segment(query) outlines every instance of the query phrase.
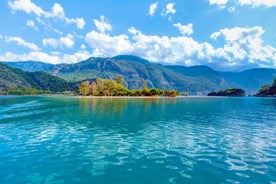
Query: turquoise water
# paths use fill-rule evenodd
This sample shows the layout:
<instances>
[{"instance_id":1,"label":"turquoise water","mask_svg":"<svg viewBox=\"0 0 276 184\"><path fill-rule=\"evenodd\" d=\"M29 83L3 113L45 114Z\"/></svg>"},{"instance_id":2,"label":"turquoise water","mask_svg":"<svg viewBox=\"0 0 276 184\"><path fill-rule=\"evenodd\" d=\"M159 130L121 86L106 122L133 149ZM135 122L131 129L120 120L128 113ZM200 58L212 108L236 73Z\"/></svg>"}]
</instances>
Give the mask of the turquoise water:
<instances>
[{"instance_id":1,"label":"turquoise water","mask_svg":"<svg viewBox=\"0 0 276 184\"><path fill-rule=\"evenodd\" d=\"M0 183L6 184L19 183L38 183L59 184L66 183L110 183L114 184L133 183L141 184L152 183L160 184L167 183L276 183L276 98L186 98L146 99L94 99L51 97L0 97Z\"/></svg>"}]
</instances>

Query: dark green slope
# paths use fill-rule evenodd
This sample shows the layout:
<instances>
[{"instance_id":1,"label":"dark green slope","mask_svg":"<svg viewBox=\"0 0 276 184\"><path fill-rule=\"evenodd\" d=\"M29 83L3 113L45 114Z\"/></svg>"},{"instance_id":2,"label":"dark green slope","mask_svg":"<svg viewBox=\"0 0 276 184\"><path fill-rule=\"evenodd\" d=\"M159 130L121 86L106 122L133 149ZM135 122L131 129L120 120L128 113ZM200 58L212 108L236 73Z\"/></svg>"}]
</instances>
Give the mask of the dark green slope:
<instances>
[{"instance_id":1,"label":"dark green slope","mask_svg":"<svg viewBox=\"0 0 276 184\"><path fill-rule=\"evenodd\" d=\"M63 79L59 78L43 72L27 72L20 69L15 68L2 63L0 63L0 94L5 94L12 90L18 90L18 89L22 90L31 88L39 90L49 90L53 92L59 92L69 90L73 89L71 88L72 84L68 82Z\"/></svg>"}]
</instances>

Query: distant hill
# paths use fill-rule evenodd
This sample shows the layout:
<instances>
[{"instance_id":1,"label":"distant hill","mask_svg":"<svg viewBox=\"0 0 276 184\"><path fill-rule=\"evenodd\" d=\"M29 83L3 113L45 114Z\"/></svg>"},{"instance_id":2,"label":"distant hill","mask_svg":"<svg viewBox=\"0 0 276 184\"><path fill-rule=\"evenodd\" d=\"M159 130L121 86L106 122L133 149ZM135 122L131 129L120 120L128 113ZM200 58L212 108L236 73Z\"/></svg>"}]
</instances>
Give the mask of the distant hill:
<instances>
[{"instance_id":1,"label":"distant hill","mask_svg":"<svg viewBox=\"0 0 276 184\"><path fill-rule=\"evenodd\" d=\"M260 88L262 86L266 84L270 84L272 80L276 77L276 69L260 68L254 68L256 69L251 69L240 72L221 72L221 74L225 79L225 80L230 82L237 85L236 86L236 87L245 89L247 93L252 95L256 93Z\"/></svg>"},{"instance_id":2,"label":"distant hill","mask_svg":"<svg viewBox=\"0 0 276 184\"><path fill-rule=\"evenodd\" d=\"M27 72L17 68L12 67L2 63L0 63L0 94L5 94L10 91L13 90L18 90L31 89L29 88L40 90L49 90L55 92L59 92L69 90L73 89L72 88L72 83L68 82L63 79L56 77L44 72Z\"/></svg>"},{"instance_id":3,"label":"distant hill","mask_svg":"<svg viewBox=\"0 0 276 184\"><path fill-rule=\"evenodd\" d=\"M212 91L224 90L231 88L241 88L248 94L254 94L265 84L269 84L276 76L276 69L267 69L261 68L251 69L240 72L222 72L216 71L207 66L198 66L188 67L176 65L164 65L152 63L144 59L138 57L127 55L121 55L110 58L99 58L93 57L75 64L62 64L54 65L37 62L28 63L24 64L15 62L11 63L17 67L29 71L33 71L40 70L62 78L68 81L75 82L87 79L103 78L112 79L119 75L122 75L126 86L131 89L138 89L142 87L142 81L144 78L147 82L149 87L154 87L162 89L176 89L180 91L186 91L192 94L206 94Z\"/></svg>"},{"instance_id":4,"label":"distant hill","mask_svg":"<svg viewBox=\"0 0 276 184\"><path fill-rule=\"evenodd\" d=\"M52 67L53 65L48 63L33 61L23 61L21 62L2 62L5 64L21 69L25 71L31 71L29 72L40 71L44 71Z\"/></svg>"}]
</instances>

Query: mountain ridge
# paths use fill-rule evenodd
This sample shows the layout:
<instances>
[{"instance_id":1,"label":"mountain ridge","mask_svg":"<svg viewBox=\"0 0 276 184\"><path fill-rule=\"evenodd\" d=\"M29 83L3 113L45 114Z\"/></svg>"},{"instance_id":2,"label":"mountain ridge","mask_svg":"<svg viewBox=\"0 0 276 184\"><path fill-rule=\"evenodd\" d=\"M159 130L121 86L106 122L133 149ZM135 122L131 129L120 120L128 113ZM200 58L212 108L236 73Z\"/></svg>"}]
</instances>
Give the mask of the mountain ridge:
<instances>
[{"instance_id":1,"label":"mountain ridge","mask_svg":"<svg viewBox=\"0 0 276 184\"><path fill-rule=\"evenodd\" d=\"M180 91L186 91L192 94L206 94L211 91L215 91L230 88L242 88L249 94L255 94L261 86L268 83L276 77L276 69L259 68L249 69L239 72L231 72L217 71L208 66L202 65L188 67L179 65L164 65L150 62L142 58L130 55L120 55L118 56L105 58L97 57L91 57L86 60L71 64L60 64L47 66L43 71L62 78L72 82L82 81L86 79L103 78L112 79L119 75L123 76L125 85L131 89L138 89L142 87L142 80L146 80L149 87L155 87L163 89L176 89Z\"/></svg>"}]
</instances>

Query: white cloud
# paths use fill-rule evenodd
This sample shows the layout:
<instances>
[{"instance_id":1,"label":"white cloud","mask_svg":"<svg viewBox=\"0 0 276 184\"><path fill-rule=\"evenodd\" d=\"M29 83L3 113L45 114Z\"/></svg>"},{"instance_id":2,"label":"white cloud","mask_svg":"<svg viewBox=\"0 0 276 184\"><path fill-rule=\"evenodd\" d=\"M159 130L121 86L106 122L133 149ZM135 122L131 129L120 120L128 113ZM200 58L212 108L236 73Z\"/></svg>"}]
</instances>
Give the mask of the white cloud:
<instances>
[{"instance_id":1,"label":"white cloud","mask_svg":"<svg viewBox=\"0 0 276 184\"><path fill-rule=\"evenodd\" d=\"M74 44L74 36L71 34L67 34L67 36L66 37L62 37L58 39L50 38L46 38L42 40L43 47L44 46L49 46L54 48L58 48L58 47L62 48L66 47L67 48L73 48Z\"/></svg>"},{"instance_id":2,"label":"white cloud","mask_svg":"<svg viewBox=\"0 0 276 184\"><path fill-rule=\"evenodd\" d=\"M113 36L113 37L103 33L94 31L91 31L86 35L85 40L92 49L93 47L93 55L98 56L113 56L121 54L125 54L130 53L133 49L133 48L129 40L127 35L122 34L122 35Z\"/></svg>"},{"instance_id":3,"label":"white cloud","mask_svg":"<svg viewBox=\"0 0 276 184\"><path fill-rule=\"evenodd\" d=\"M96 27L101 33L105 33L106 31L110 31L112 30L112 26L109 22L108 24L108 20L102 15L100 16L100 20L95 19L93 20Z\"/></svg>"},{"instance_id":4,"label":"white cloud","mask_svg":"<svg viewBox=\"0 0 276 184\"><path fill-rule=\"evenodd\" d=\"M264 6L273 7L271 6L276 6L276 1L274 0L238 0L238 3L241 5L249 5L255 7Z\"/></svg>"},{"instance_id":5,"label":"white cloud","mask_svg":"<svg viewBox=\"0 0 276 184\"><path fill-rule=\"evenodd\" d=\"M32 13L36 14L37 16L41 16L46 14L46 12L42 10L39 6L36 6L33 2L32 4L31 0L18 0L11 2L10 0L8 3L9 7L11 8L13 12L17 11L19 10L24 11L29 14Z\"/></svg>"},{"instance_id":6,"label":"white cloud","mask_svg":"<svg viewBox=\"0 0 276 184\"><path fill-rule=\"evenodd\" d=\"M151 16L153 16L155 13L158 6L158 2L154 2L156 3L153 3L150 5L148 14Z\"/></svg>"},{"instance_id":7,"label":"white cloud","mask_svg":"<svg viewBox=\"0 0 276 184\"><path fill-rule=\"evenodd\" d=\"M56 17L57 18L61 19L65 19L65 15L63 7L59 4L57 3L55 3L52 8L52 13L49 13L48 16Z\"/></svg>"},{"instance_id":8,"label":"white cloud","mask_svg":"<svg viewBox=\"0 0 276 184\"><path fill-rule=\"evenodd\" d=\"M217 5L222 8L226 8L225 7L227 3L232 3L230 4L236 5L236 4L240 6L248 5L249 6L255 7L264 6L271 7L276 6L276 1L274 0L209 0L209 4L212 5Z\"/></svg>"},{"instance_id":9,"label":"white cloud","mask_svg":"<svg viewBox=\"0 0 276 184\"><path fill-rule=\"evenodd\" d=\"M162 36L162 37L155 35L151 36L145 35L141 32L133 27L129 29L129 33L133 34L133 38L134 42L132 44L134 48L133 53L134 54L156 62L161 61L172 64L178 63L179 64L190 65L194 65L197 59L203 58L212 47L209 43L199 43L189 37L182 36L178 37L174 37Z\"/></svg>"},{"instance_id":10,"label":"white cloud","mask_svg":"<svg viewBox=\"0 0 276 184\"><path fill-rule=\"evenodd\" d=\"M56 3L54 4L52 8L52 12L49 12L45 11L40 7L35 4L30 0L16 0L14 1L9 1L8 4L12 11L14 12L19 11L23 11L29 14L33 13L37 16L39 17L50 18L57 18L61 20L64 20L67 24L74 23L75 23L78 29L83 29L85 25L85 22L83 18L67 18L65 15L64 9L63 8L60 4Z\"/></svg>"},{"instance_id":11,"label":"white cloud","mask_svg":"<svg viewBox=\"0 0 276 184\"><path fill-rule=\"evenodd\" d=\"M72 54L67 54L56 52L51 53L49 54L42 52L32 52L21 54L15 54L10 52L6 52L5 54L0 55L0 60L3 61L27 61L31 60L36 61L40 61L54 64L67 63L74 63L85 60L90 57L91 57L91 54L89 52L85 51L77 51L76 53Z\"/></svg>"},{"instance_id":12,"label":"white cloud","mask_svg":"<svg viewBox=\"0 0 276 184\"><path fill-rule=\"evenodd\" d=\"M236 65L242 65L253 64L257 65L264 64L262 65L268 64L266 65L273 63L274 66L276 66L275 60L276 56L276 48L269 46L264 46L261 37L265 32L262 27L257 26L250 28L245 28L237 27L229 29L230 28L223 29L217 32L213 33L210 37L216 41L220 36L225 41L225 45L223 47L215 49L215 54L224 58L230 63L234 63Z\"/></svg>"},{"instance_id":13,"label":"white cloud","mask_svg":"<svg viewBox=\"0 0 276 184\"><path fill-rule=\"evenodd\" d=\"M39 51L40 49L37 45L33 43L27 42L21 38L19 37L5 37L5 41L8 43L14 42L15 43L20 46L22 46L28 48L33 51Z\"/></svg>"},{"instance_id":14,"label":"white cloud","mask_svg":"<svg viewBox=\"0 0 276 184\"><path fill-rule=\"evenodd\" d=\"M178 29L182 35L188 35L188 36L192 34L193 34L193 25L194 24L190 23L187 25L183 25L180 23L175 23L177 24L173 24L177 29L178 27Z\"/></svg>"},{"instance_id":15,"label":"white cloud","mask_svg":"<svg viewBox=\"0 0 276 184\"><path fill-rule=\"evenodd\" d=\"M223 29L217 32L213 33L210 37L215 40L220 38L225 43L220 47L216 48L211 44L206 42L200 43L190 37L185 36L171 37L166 36L148 35L143 34L143 33L133 27L128 30L131 36L121 35L110 36L109 34L93 31L87 34L85 39L88 44L93 50L93 56L99 56L110 57L121 54L131 54L139 56L154 62L159 62L161 61L170 64L180 64L188 66L194 65L205 64L212 66L217 69L234 69L250 65L253 66L272 66L276 67L275 58L276 60L276 48L269 46L264 46L261 37L264 31L261 27L245 28L239 28Z\"/></svg>"},{"instance_id":16,"label":"white cloud","mask_svg":"<svg viewBox=\"0 0 276 184\"><path fill-rule=\"evenodd\" d=\"M26 21L26 26L30 27L37 31L38 31L38 29L35 25L34 21L30 20Z\"/></svg>"},{"instance_id":17,"label":"white cloud","mask_svg":"<svg viewBox=\"0 0 276 184\"><path fill-rule=\"evenodd\" d=\"M164 15L175 14L176 12L175 7L174 9L175 3L168 3L166 6L165 12Z\"/></svg>"},{"instance_id":18,"label":"white cloud","mask_svg":"<svg viewBox=\"0 0 276 184\"><path fill-rule=\"evenodd\" d=\"M210 5L216 5L223 6L227 4L228 2L228 0L209 0Z\"/></svg>"},{"instance_id":19,"label":"white cloud","mask_svg":"<svg viewBox=\"0 0 276 184\"><path fill-rule=\"evenodd\" d=\"M168 16L168 20L171 21L172 19L172 15L176 13L176 11L174 7L175 5L175 3L169 3L167 4L165 9L163 9L163 13L162 11L161 16L166 17L164 16Z\"/></svg>"}]
</instances>

